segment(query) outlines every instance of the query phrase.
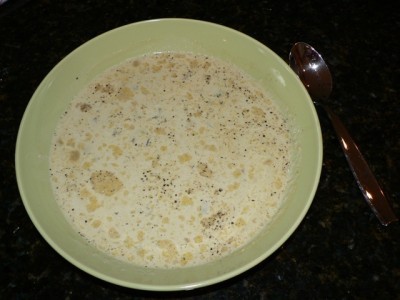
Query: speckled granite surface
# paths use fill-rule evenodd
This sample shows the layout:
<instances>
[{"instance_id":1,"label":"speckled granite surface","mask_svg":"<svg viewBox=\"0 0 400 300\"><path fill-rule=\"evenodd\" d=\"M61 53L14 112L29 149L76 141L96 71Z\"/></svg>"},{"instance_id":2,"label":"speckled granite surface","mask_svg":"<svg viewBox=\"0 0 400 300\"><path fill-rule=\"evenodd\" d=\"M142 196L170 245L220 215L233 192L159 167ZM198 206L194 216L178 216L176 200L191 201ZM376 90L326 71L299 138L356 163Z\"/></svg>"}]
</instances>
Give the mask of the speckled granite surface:
<instances>
[{"instance_id":1,"label":"speckled granite surface","mask_svg":"<svg viewBox=\"0 0 400 300\"><path fill-rule=\"evenodd\" d=\"M308 42L321 52L332 69L335 85L330 104L343 119L393 202L396 212L400 215L400 94L399 90L400 74L399 48L400 14L388 1L355 1L341 0L322 5L316 0L292 1L190 1L88 1L10 0L0 7L0 295L0 299L145 299L177 298L200 299L400 299L400 223L386 227L381 226L364 201L350 172L330 124L324 114L320 115L325 147L322 176L315 199L306 217L289 240L269 258L245 273L220 284L193 291L174 293L154 293L127 289L104 282L87 274L68 263L47 244L32 224L23 206L15 179L14 158L15 142L21 117L36 87L57 62L78 46L99 34L122 25L142 20L164 17L180 17L200 19L227 25L259 40L285 59L292 44L300 40Z\"/></svg>"}]
</instances>

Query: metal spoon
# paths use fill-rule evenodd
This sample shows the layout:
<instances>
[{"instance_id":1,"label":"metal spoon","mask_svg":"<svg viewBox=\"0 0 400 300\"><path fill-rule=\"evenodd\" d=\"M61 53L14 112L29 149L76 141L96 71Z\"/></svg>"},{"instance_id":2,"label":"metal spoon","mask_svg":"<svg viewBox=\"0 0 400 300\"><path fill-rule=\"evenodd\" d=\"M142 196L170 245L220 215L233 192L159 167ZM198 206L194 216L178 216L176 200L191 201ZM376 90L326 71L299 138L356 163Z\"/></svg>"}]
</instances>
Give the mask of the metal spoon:
<instances>
[{"instance_id":1,"label":"metal spoon","mask_svg":"<svg viewBox=\"0 0 400 300\"><path fill-rule=\"evenodd\" d=\"M391 223L398 220L390 204L383 191L355 143L345 127L337 115L328 107L318 102L320 100L325 100L330 96L332 89L332 77L327 65L321 56L314 48L307 44L302 42L298 42L292 46L289 56L289 64L304 84L315 104L324 109L330 119L338 137L346 158L359 187L363 194L366 201L381 223L386 226Z\"/></svg>"}]
</instances>

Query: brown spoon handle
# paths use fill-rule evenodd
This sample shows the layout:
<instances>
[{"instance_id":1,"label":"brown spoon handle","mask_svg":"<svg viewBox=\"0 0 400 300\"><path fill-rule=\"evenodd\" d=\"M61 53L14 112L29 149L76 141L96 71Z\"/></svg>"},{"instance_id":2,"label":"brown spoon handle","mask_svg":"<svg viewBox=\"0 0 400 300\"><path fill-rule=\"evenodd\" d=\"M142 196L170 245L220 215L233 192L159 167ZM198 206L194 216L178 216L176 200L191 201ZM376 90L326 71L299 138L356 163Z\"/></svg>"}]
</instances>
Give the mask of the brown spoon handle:
<instances>
[{"instance_id":1,"label":"brown spoon handle","mask_svg":"<svg viewBox=\"0 0 400 300\"><path fill-rule=\"evenodd\" d=\"M386 226L398 220L389 201L388 200L379 184L361 153L344 125L336 114L328 107L319 103L315 103L319 106L323 108L329 117L335 130L344 153L350 167L359 187L363 194L366 201L381 223L381 224Z\"/></svg>"}]
</instances>

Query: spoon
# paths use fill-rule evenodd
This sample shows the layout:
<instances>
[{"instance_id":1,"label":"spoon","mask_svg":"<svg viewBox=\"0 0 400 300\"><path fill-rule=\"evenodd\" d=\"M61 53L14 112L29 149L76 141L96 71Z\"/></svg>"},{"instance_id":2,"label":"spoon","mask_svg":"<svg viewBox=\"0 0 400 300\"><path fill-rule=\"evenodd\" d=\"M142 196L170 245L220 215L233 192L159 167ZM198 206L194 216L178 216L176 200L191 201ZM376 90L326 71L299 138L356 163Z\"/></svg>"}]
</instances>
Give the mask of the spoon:
<instances>
[{"instance_id":1,"label":"spoon","mask_svg":"<svg viewBox=\"0 0 400 300\"><path fill-rule=\"evenodd\" d=\"M332 77L327 65L321 56L314 48L307 44L302 42L298 42L293 45L289 55L289 65L298 76L303 83L315 104L323 109L327 114L338 137L348 163L360 189L366 201L381 223L386 226L398 220L388 200L356 144L339 118L330 108L317 101L325 100L330 96L332 89Z\"/></svg>"}]
</instances>

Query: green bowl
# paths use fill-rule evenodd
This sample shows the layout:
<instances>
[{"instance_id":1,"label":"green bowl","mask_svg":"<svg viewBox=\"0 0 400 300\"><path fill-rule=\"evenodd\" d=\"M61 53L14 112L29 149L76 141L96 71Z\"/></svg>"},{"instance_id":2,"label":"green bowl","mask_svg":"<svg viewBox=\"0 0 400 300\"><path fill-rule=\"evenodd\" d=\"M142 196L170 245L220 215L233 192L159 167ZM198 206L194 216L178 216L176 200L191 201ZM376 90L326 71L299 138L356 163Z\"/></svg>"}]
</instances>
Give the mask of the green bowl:
<instances>
[{"instance_id":1,"label":"green bowl","mask_svg":"<svg viewBox=\"0 0 400 300\"><path fill-rule=\"evenodd\" d=\"M226 27L202 21L183 19L159 19L130 24L105 33L84 44L65 57L43 80L30 100L20 125L16 147L16 172L19 189L25 207L32 221L45 240L64 258L87 273L112 283L131 288L160 291L187 290L217 283L237 275L253 267L268 257L288 239L298 226L306 214L312 202L319 180L322 162L322 142L320 126L314 106L306 90L298 78L285 62L267 47L248 36ZM192 267L169 269L155 269L136 266L116 259L101 252L90 245L73 229L64 216L54 198L49 175L49 154L53 131L61 115L75 95L98 74L110 67L131 57L159 51L188 51L215 56L234 63L253 76L279 100L279 104L292 115L298 132L299 149L296 176L287 199L272 223L251 242L228 256L214 262Z\"/></svg>"}]
</instances>

